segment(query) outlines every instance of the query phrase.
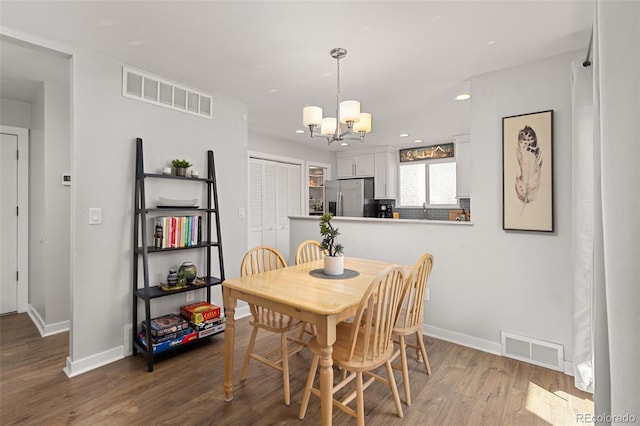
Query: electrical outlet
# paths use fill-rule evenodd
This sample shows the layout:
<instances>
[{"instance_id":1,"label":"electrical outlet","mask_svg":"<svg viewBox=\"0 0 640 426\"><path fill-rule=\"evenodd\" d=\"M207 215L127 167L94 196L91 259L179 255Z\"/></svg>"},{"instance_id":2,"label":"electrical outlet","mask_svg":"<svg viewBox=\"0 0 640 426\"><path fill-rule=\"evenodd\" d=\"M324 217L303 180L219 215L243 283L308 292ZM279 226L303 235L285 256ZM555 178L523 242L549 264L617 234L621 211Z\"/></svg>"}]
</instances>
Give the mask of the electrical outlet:
<instances>
[{"instance_id":1,"label":"electrical outlet","mask_svg":"<svg viewBox=\"0 0 640 426\"><path fill-rule=\"evenodd\" d=\"M431 289L427 288L425 294L425 301L427 301L427 303L430 299L430 290Z\"/></svg>"},{"instance_id":2,"label":"electrical outlet","mask_svg":"<svg viewBox=\"0 0 640 426\"><path fill-rule=\"evenodd\" d=\"M194 302L195 300L195 292L191 291L192 292L187 292L185 295L185 302Z\"/></svg>"}]
</instances>

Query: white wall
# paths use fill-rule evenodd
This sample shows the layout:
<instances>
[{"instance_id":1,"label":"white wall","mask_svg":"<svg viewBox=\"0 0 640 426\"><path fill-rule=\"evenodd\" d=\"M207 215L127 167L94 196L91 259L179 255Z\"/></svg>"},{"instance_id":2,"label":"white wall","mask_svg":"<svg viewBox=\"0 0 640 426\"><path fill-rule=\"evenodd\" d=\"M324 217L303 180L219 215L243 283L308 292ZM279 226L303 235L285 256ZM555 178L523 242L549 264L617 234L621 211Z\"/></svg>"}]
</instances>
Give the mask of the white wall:
<instances>
[{"instance_id":1,"label":"white wall","mask_svg":"<svg viewBox=\"0 0 640 426\"><path fill-rule=\"evenodd\" d=\"M144 141L146 171L158 171L174 157L187 158L203 173L206 169L206 151L210 149L215 152L224 254L226 271L237 271L246 247L246 222L237 217L238 207L246 207L247 173L247 137L246 106L231 99L215 96L211 120L121 97L122 64L89 52L74 52L74 141L73 154L74 194L73 207L74 221L73 260L72 345L66 373L74 375L121 357L125 340L124 330L131 320L132 231L135 152L135 139L140 136ZM154 257L149 277L154 283L166 276L168 268L192 257L186 250L171 257ZM174 311L185 302L184 295L175 295L154 302L153 315ZM89 207L102 208L103 225L88 225L87 216ZM174 186L161 186L163 197L183 198L194 189L177 194ZM218 287L213 296L218 304L222 302Z\"/></svg>"},{"instance_id":2,"label":"white wall","mask_svg":"<svg viewBox=\"0 0 640 426\"><path fill-rule=\"evenodd\" d=\"M47 272L44 266L46 261L45 235L47 231L45 221L46 213L45 202L45 100L44 84L41 84L31 107L30 133L29 182L29 205L30 209L29 228L29 309L39 330L42 334L46 320L46 298ZM58 250L69 252L68 238L66 247L58 246ZM69 294L70 285L67 281L66 294ZM69 111L69 104L65 108ZM71 266L67 265L68 271Z\"/></svg>"},{"instance_id":3,"label":"white wall","mask_svg":"<svg viewBox=\"0 0 640 426\"><path fill-rule=\"evenodd\" d=\"M62 173L70 173L71 167L70 73L65 82L44 81L44 156L43 183L44 197L43 201L44 223L43 230L45 250L45 257L39 267L43 267L46 274L43 285L46 293L46 310L44 318L46 325L54 330L67 329L70 316L70 232L71 228L70 211L71 188L62 184ZM69 59L59 58L59 67L70 69Z\"/></svg>"},{"instance_id":4,"label":"white wall","mask_svg":"<svg viewBox=\"0 0 640 426\"><path fill-rule=\"evenodd\" d=\"M334 152L316 147L319 144L327 144L323 139L315 139L311 140L307 135L299 135L309 140L308 143L302 144L285 141L271 137L250 132L249 137L248 146L249 150L264 153L303 160L324 163L332 165L332 169L335 169L336 158Z\"/></svg>"},{"instance_id":5,"label":"white wall","mask_svg":"<svg viewBox=\"0 0 640 426\"><path fill-rule=\"evenodd\" d=\"M30 103L1 98L0 101L0 124L8 126L11 126L23 128L29 128L30 124Z\"/></svg>"},{"instance_id":6,"label":"white wall","mask_svg":"<svg viewBox=\"0 0 640 426\"><path fill-rule=\"evenodd\" d=\"M570 244L570 150L571 124L569 70L571 60L580 57L578 53L549 59L477 77L472 80L471 128L473 215L473 226L438 224L381 223L338 221L346 255L384 260L412 265L424 251L432 253L435 259L430 285L430 301L425 312L425 330L430 334L493 352L500 352L500 330L562 344L565 350L565 359L570 360L572 355L571 322L572 294ZM555 233L507 232L502 230L502 210L501 121L503 116L554 109ZM307 220L292 220L292 248L307 238L320 239L317 222Z\"/></svg>"}]
</instances>

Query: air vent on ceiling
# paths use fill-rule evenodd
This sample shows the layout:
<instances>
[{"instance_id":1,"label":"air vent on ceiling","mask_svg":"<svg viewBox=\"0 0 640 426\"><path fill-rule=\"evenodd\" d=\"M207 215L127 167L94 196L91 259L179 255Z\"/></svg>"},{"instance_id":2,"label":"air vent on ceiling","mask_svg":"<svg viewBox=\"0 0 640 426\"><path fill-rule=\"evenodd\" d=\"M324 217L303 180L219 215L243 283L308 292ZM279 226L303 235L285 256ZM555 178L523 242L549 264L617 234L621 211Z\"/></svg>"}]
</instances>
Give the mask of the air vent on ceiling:
<instances>
[{"instance_id":1,"label":"air vent on ceiling","mask_svg":"<svg viewBox=\"0 0 640 426\"><path fill-rule=\"evenodd\" d=\"M501 333L502 349L502 355L555 370L560 371L564 371L563 347L559 344L542 341L502 331Z\"/></svg>"},{"instance_id":2,"label":"air vent on ceiling","mask_svg":"<svg viewBox=\"0 0 640 426\"><path fill-rule=\"evenodd\" d=\"M203 117L212 118L212 111L213 97L204 93L153 75L145 72L126 67L123 67L123 80L122 95L126 97L150 103Z\"/></svg>"}]
</instances>

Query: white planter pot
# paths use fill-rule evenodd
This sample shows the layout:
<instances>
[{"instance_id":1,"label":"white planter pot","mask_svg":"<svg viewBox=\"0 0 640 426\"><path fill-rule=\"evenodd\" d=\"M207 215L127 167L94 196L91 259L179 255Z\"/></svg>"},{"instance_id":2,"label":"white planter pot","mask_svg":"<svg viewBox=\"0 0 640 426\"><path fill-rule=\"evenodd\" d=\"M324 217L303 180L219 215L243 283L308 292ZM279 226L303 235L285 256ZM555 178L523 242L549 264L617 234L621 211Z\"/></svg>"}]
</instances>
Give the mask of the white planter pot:
<instances>
[{"instance_id":1,"label":"white planter pot","mask_svg":"<svg viewBox=\"0 0 640 426\"><path fill-rule=\"evenodd\" d=\"M344 256L324 256L324 273L327 275L342 275L344 272Z\"/></svg>"}]
</instances>

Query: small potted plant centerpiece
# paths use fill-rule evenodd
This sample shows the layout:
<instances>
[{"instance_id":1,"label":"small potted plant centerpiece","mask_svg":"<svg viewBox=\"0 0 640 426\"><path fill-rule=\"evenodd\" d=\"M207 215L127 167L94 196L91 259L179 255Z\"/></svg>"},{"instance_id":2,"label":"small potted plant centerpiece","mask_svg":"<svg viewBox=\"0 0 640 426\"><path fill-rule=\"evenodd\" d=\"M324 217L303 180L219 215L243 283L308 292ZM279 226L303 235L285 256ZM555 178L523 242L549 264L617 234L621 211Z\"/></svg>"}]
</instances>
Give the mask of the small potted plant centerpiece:
<instances>
[{"instance_id":1,"label":"small potted plant centerpiece","mask_svg":"<svg viewBox=\"0 0 640 426\"><path fill-rule=\"evenodd\" d=\"M180 159L173 159L172 161L172 165L176 170L176 176L181 176L185 177L187 168L191 167L192 165L188 160Z\"/></svg>"},{"instance_id":2,"label":"small potted plant centerpiece","mask_svg":"<svg viewBox=\"0 0 640 426\"><path fill-rule=\"evenodd\" d=\"M343 250L342 244L336 242L337 235L340 235L338 228L334 228L331 223L333 216L331 213L322 215L320 222L320 232L323 237L322 246L325 251L324 262L324 273L327 275L342 275L344 272L344 257L342 256Z\"/></svg>"}]
</instances>

